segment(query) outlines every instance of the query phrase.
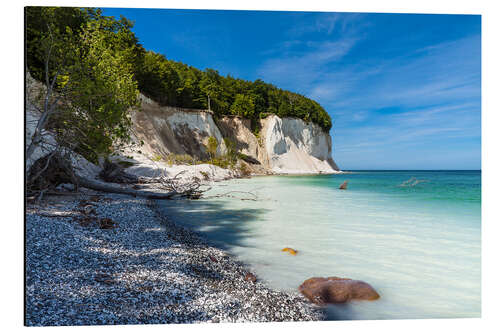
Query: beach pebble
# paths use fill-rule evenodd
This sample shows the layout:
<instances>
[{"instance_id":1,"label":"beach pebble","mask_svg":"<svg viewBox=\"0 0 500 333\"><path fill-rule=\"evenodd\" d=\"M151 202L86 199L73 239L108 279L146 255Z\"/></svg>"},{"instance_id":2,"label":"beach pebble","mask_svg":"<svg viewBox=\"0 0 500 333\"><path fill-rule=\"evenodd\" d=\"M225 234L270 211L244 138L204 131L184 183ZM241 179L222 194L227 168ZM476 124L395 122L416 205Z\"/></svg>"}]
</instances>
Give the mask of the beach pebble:
<instances>
[{"instance_id":1,"label":"beach pebble","mask_svg":"<svg viewBox=\"0 0 500 333\"><path fill-rule=\"evenodd\" d=\"M31 326L50 326L225 322L299 321L324 319L323 311L311 304L299 292L287 293L269 289L263 282L250 283L243 278L248 272L248 267L220 249L210 246L200 235L172 223L155 208L162 203L121 195L99 194L89 191L88 195L84 195L52 204L26 206L26 325ZM77 217L86 205L91 205L89 221L68 217L67 212L73 212ZM103 220L114 228L101 230Z\"/></svg>"}]
</instances>

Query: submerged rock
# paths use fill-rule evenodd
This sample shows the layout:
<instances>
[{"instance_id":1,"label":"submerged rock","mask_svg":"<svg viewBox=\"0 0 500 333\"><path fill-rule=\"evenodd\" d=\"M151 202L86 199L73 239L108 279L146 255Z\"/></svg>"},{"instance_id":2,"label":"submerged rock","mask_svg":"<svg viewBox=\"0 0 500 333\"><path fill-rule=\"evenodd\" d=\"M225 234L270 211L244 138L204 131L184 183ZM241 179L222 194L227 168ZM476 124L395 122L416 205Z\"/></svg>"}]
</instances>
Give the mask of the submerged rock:
<instances>
[{"instance_id":1,"label":"submerged rock","mask_svg":"<svg viewBox=\"0 0 500 333\"><path fill-rule=\"evenodd\" d=\"M303 282L298 288L301 293L312 302L316 304L323 305L329 303L344 303L353 300L377 300L380 296L368 283L358 280L354 280L346 278L332 277L325 278L321 277L313 277Z\"/></svg>"},{"instance_id":2,"label":"submerged rock","mask_svg":"<svg viewBox=\"0 0 500 333\"><path fill-rule=\"evenodd\" d=\"M287 252L291 254L291 255L295 255L299 252L297 250L287 247L285 248L284 248L280 251L285 252Z\"/></svg>"}]
</instances>

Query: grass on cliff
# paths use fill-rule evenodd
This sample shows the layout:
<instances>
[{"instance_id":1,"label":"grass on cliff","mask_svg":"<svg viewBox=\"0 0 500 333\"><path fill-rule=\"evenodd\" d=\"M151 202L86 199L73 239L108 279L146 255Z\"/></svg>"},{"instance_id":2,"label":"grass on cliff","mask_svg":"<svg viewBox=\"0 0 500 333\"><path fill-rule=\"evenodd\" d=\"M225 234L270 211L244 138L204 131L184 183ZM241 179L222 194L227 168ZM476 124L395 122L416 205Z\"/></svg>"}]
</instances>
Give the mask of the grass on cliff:
<instances>
[{"instance_id":1,"label":"grass on cliff","mask_svg":"<svg viewBox=\"0 0 500 333\"><path fill-rule=\"evenodd\" d=\"M170 166L175 165L188 165L211 164L226 169L235 169L237 165L238 160L243 158L245 155L238 152L236 148L236 143L232 140L228 138L224 138L224 142L226 149L226 153L221 155L217 155L217 150L222 146L215 137L209 137L206 145L204 146L209 157L204 159L197 159L197 158L187 154L175 154L173 153L165 155L156 155L151 159L156 162L162 162L166 163ZM247 175L248 170L239 170Z\"/></svg>"}]
</instances>

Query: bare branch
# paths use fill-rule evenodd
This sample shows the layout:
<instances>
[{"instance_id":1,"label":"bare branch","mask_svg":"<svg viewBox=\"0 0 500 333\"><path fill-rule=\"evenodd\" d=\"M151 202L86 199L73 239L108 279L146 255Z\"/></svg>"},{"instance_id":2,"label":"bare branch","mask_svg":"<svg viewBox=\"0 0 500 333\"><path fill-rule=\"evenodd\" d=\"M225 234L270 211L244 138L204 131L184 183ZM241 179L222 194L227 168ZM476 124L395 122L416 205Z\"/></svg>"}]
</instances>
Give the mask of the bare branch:
<instances>
[{"instance_id":1,"label":"bare branch","mask_svg":"<svg viewBox=\"0 0 500 333\"><path fill-rule=\"evenodd\" d=\"M253 192L241 191L233 190L235 191L231 191L224 193L210 196L204 197L207 199L216 198L227 197L241 200L246 201L244 200L253 201L258 201L258 196L254 193ZM237 196L231 195L235 193L236 193L248 195L252 196L249 198L242 198Z\"/></svg>"}]
</instances>

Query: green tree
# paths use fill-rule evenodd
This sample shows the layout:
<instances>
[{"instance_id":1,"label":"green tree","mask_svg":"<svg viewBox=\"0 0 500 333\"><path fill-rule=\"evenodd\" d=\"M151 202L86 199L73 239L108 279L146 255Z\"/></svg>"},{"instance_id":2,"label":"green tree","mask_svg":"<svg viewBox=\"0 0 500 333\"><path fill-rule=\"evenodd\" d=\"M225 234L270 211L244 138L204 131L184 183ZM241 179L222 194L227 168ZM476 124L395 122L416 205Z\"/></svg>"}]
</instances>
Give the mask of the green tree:
<instances>
[{"instance_id":1,"label":"green tree","mask_svg":"<svg viewBox=\"0 0 500 333\"><path fill-rule=\"evenodd\" d=\"M95 162L99 155L111 153L113 149L129 142L129 129L131 124L129 113L131 108L138 105L138 88L133 73L133 60L136 47L130 31L130 23L125 20L118 21L95 12L75 33L68 25L62 32L59 21L49 19L58 15L44 15L49 18L46 22L47 30L40 33L40 38L32 42L37 44L29 47L38 50L45 55L44 67L46 92L38 104L41 115L32 143L37 144L36 136L45 128L56 132L59 143L80 153L90 160ZM57 8L43 7L42 11L57 12ZM28 150L28 158L34 148L30 146Z\"/></svg>"},{"instance_id":2,"label":"green tree","mask_svg":"<svg viewBox=\"0 0 500 333\"><path fill-rule=\"evenodd\" d=\"M97 14L95 10L88 8L84 9L69 7L25 7L25 11L26 25L25 29L26 35L26 52L27 66L32 77L40 81L45 81L45 66L48 49L46 43L47 38L51 33L54 38L53 42L59 41L63 41L67 43L74 43L78 38L84 24ZM48 75L51 79L55 74L57 69L57 65L51 64ZM51 55L51 61L58 59L55 55Z\"/></svg>"},{"instance_id":3,"label":"green tree","mask_svg":"<svg viewBox=\"0 0 500 333\"><path fill-rule=\"evenodd\" d=\"M154 99L162 105L166 105L177 106L179 99L179 90L181 87L181 80L178 73L171 64L164 56L150 51L145 53L143 61L137 75L140 91L149 97Z\"/></svg>"},{"instance_id":4,"label":"green tree","mask_svg":"<svg viewBox=\"0 0 500 333\"><path fill-rule=\"evenodd\" d=\"M101 22L98 28L104 37L101 41L114 55L119 56L120 62L132 66L127 69L138 83L138 89L147 96L163 105L202 109L208 109L208 97L210 97L210 108L216 115L235 114L250 118L253 124L257 124L257 120L267 116L270 112L281 117L297 117L306 121L312 121L320 126L326 131L331 128L331 119L327 112L316 102L299 94L284 90L261 80L249 81L235 78L230 75L223 77L216 70L210 69L201 70L183 63L170 60L163 55L149 51L145 51L132 31L132 23L122 16L119 20L102 16L101 10L75 8L41 7L28 7L26 11L27 25L27 52L28 68L35 78L46 81L42 74L45 73L45 63L48 47L40 47L51 33L61 43L60 47L52 48L49 67L49 78L56 76L59 66L66 67L82 61L78 56L74 56L75 51L81 47L82 39L89 33L83 34L83 29L89 29L88 22ZM75 45L75 49L70 49L68 45Z\"/></svg>"},{"instance_id":5,"label":"green tree","mask_svg":"<svg viewBox=\"0 0 500 333\"><path fill-rule=\"evenodd\" d=\"M206 108L209 108L217 114L223 113L223 110L227 108L226 102L221 98L222 90L221 77L217 71L210 69L208 69L203 72L202 78L199 83L200 90L204 93L204 96ZM210 105L208 105L208 98L210 98Z\"/></svg>"},{"instance_id":6,"label":"green tree","mask_svg":"<svg viewBox=\"0 0 500 333\"><path fill-rule=\"evenodd\" d=\"M237 94L233 103L230 110L231 110L231 114L237 115L249 118L253 118L255 111L255 105L252 98L249 96L241 94Z\"/></svg>"}]
</instances>

